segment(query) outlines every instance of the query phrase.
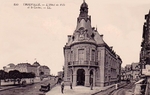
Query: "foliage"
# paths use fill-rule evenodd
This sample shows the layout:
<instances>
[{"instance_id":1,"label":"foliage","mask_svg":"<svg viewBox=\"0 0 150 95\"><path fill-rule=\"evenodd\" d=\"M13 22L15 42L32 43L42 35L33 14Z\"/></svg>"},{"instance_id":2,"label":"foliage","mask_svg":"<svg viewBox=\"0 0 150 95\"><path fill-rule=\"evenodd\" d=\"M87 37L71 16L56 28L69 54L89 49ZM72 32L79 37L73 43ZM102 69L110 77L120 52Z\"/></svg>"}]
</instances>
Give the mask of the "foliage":
<instances>
[{"instance_id":1,"label":"foliage","mask_svg":"<svg viewBox=\"0 0 150 95\"><path fill-rule=\"evenodd\" d=\"M35 78L35 74L31 72L27 73L28 72L22 72L21 74L22 78Z\"/></svg>"},{"instance_id":2,"label":"foliage","mask_svg":"<svg viewBox=\"0 0 150 95\"><path fill-rule=\"evenodd\" d=\"M5 77L6 72L4 70L0 70L0 80L4 79Z\"/></svg>"},{"instance_id":3,"label":"foliage","mask_svg":"<svg viewBox=\"0 0 150 95\"><path fill-rule=\"evenodd\" d=\"M9 71L9 78L11 79L15 79L20 78L21 80L21 76L22 77L20 72L17 70L11 70L13 71Z\"/></svg>"}]
</instances>

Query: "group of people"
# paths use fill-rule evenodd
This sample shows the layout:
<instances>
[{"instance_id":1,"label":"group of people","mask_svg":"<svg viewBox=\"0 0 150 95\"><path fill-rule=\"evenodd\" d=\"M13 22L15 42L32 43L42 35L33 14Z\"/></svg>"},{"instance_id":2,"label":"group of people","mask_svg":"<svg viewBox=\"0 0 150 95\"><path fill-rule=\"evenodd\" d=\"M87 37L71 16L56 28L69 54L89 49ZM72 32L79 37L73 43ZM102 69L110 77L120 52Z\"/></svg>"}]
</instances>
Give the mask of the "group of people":
<instances>
[{"instance_id":1,"label":"group of people","mask_svg":"<svg viewBox=\"0 0 150 95\"><path fill-rule=\"evenodd\" d=\"M62 81L61 84L61 93L64 93L64 88L65 84L64 86L64 81ZM70 89L72 89L72 82L70 82Z\"/></svg>"}]
</instances>

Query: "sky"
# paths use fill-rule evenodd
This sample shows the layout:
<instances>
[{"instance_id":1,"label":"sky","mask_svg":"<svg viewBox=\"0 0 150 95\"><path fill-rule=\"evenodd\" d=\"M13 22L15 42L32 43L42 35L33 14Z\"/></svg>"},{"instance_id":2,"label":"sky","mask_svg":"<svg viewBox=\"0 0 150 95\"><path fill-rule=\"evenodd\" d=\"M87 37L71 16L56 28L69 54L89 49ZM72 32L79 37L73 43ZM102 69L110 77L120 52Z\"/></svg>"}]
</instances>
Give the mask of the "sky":
<instances>
[{"instance_id":1,"label":"sky","mask_svg":"<svg viewBox=\"0 0 150 95\"><path fill-rule=\"evenodd\" d=\"M42 65L46 65L51 69L51 73L56 75L58 71L62 71L62 68L64 64L64 59L63 48L67 42L67 35L72 35L76 27L77 22L77 18L79 14L80 5L82 4L83 0L6 0L1 0L0 3L0 69L9 64L10 63L18 64L19 63L25 63L27 62L33 64L36 60ZM104 34L103 39L109 46L113 46L113 50L120 56L123 62L122 64L123 68L126 64L130 64L133 62L139 62L139 57L141 46L142 39L143 25L145 21L144 16L149 12L150 6L150 0L131 0L130 2L127 0L84 0L88 4L89 10L89 15L91 15L91 24L93 27L97 27L99 34ZM47 5L50 5L44 9L34 9L29 6L24 5L29 3L36 4L44 4L43 8ZM14 6L14 4L18 4L18 6Z\"/></svg>"}]
</instances>

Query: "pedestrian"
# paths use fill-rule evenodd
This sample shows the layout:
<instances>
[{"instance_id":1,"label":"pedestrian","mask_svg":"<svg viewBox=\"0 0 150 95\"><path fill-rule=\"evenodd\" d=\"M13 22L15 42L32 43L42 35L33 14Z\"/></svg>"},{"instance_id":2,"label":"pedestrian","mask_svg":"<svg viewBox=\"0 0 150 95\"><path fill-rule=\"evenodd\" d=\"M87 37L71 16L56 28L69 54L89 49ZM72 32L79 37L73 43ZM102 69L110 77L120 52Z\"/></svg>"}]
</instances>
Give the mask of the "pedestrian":
<instances>
[{"instance_id":1,"label":"pedestrian","mask_svg":"<svg viewBox=\"0 0 150 95\"><path fill-rule=\"evenodd\" d=\"M48 91L50 91L50 84L51 86L50 82L47 86L48 86Z\"/></svg>"},{"instance_id":2,"label":"pedestrian","mask_svg":"<svg viewBox=\"0 0 150 95\"><path fill-rule=\"evenodd\" d=\"M93 90L93 83L91 83L90 88L91 86L91 90Z\"/></svg>"},{"instance_id":3,"label":"pedestrian","mask_svg":"<svg viewBox=\"0 0 150 95\"><path fill-rule=\"evenodd\" d=\"M118 89L118 84L116 82L115 87L115 89Z\"/></svg>"},{"instance_id":4,"label":"pedestrian","mask_svg":"<svg viewBox=\"0 0 150 95\"><path fill-rule=\"evenodd\" d=\"M72 82L70 80L70 89L72 89Z\"/></svg>"},{"instance_id":5,"label":"pedestrian","mask_svg":"<svg viewBox=\"0 0 150 95\"><path fill-rule=\"evenodd\" d=\"M61 91L63 94L64 88L64 81L62 81L61 84Z\"/></svg>"}]
</instances>

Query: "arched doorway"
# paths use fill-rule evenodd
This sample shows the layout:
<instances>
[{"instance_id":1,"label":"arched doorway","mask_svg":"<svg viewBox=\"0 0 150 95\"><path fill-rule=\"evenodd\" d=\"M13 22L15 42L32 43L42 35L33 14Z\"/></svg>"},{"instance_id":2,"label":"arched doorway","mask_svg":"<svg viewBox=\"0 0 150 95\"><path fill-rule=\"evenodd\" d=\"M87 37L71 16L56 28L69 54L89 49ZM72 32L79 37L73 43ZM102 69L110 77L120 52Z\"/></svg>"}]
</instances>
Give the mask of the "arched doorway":
<instances>
[{"instance_id":1,"label":"arched doorway","mask_svg":"<svg viewBox=\"0 0 150 95\"><path fill-rule=\"evenodd\" d=\"M84 69L78 69L77 74L77 85L83 85L84 87L85 77L85 73Z\"/></svg>"},{"instance_id":2,"label":"arched doorway","mask_svg":"<svg viewBox=\"0 0 150 95\"><path fill-rule=\"evenodd\" d=\"M90 85L93 84L93 70L91 70L90 72L90 76L89 79L90 77L89 81Z\"/></svg>"}]
</instances>

